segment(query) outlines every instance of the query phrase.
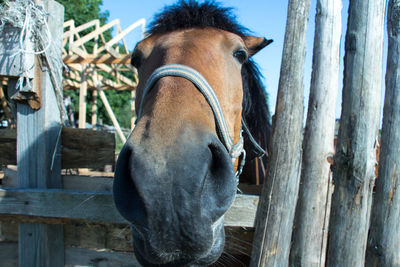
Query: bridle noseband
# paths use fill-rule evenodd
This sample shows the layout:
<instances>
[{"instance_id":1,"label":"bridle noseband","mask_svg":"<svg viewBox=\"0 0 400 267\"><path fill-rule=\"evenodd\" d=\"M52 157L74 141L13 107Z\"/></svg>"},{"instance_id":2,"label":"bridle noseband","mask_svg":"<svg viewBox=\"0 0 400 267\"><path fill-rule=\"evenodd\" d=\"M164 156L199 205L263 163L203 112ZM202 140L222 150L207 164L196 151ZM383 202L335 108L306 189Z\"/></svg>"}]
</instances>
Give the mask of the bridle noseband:
<instances>
[{"instance_id":1,"label":"bridle noseband","mask_svg":"<svg viewBox=\"0 0 400 267\"><path fill-rule=\"evenodd\" d=\"M233 140L230 134L218 99L213 89L204 77L197 71L189 66L178 64L167 64L156 69L151 75L144 86L137 114L137 121L142 115L144 100L146 96L154 85L160 78L168 76L182 77L192 82L205 98L212 110L217 126L218 137L227 150L234 164L237 158L241 156L236 174L237 183L240 174L241 174L244 164L246 155L246 151L244 149L244 143L242 134L243 130L241 128L239 140L236 144L233 144ZM246 129L245 133L250 134L246 126L244 126ZM256 142L255 145L261 149L261 152L264 152ZM242 121L242 126L245 125L243 120ZM253 143L254 139L250 136Z\"/></svg>"}]
</instances>

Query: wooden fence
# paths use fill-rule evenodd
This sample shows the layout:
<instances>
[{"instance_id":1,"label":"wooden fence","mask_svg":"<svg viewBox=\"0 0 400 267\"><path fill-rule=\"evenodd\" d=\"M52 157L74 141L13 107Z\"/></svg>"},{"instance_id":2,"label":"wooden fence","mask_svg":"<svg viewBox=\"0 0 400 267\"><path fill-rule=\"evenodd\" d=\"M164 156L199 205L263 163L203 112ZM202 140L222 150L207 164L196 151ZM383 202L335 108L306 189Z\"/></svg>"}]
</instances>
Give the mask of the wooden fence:
<instances>
[{"instance_id":1,"label":"wooden fence","mask_svg":"<svg viewBox=\"0 0 400 267\"><path fill-rule=\"evenodd\" d=\"M351 0L345 46L345 65L342 112L336 154L333 147L335 102L338 80L341 0L318 0L315 33L313 67L307 122L303 137L303 81L306 32L310 0L290 0L289 5L278 97L273 125L272 143L266 179L260 197L240 194L224 219L228 235L227 249L235 252L238 237L253 242L253 246L245 248L248 254L252 248L251 266L400 266L400 190L400 179L398 169L400 165L400 135L399 58L400 0L389 0L387 19L389 46L379 177L374 194L376 154L379 136L379 100L381 88L382 53L385 7L385 0L368 1L362 0ZM83 134L79 139L86 138L88 146L73 146L77 141L75 133L68 135L69 129L62 130L53 80L46 68L39 68L41 57L33 56L34 70L31 74L35 91L39 91L41 107L38 111L27 102L17 104L18 119L17 134L0 132L0 149L10 149L17 141L17 159L18 171L6 169L0 196L0 237L8 242L0 242L0 260L9 266L71 266L76 265L111 266L139 266L132 254L129 228L114 207L111 192L112 179L104 177L61 176L61 168L81 167L81 160L67 161L70 157L85 150L85 157L91 154L90 139ZM52 0L42 0L43 5L52 13L48 23L53 34L62 36L62 7ZM6 75L13 79L14 65L2 66L0 75ZM0 153L0 161L7 162L13 158ZM89 250L89 248L103 248L108 251ZM19 223L18 229L10 222ZM255 224L254 240L252 228Z\"/></svg>"},{"instance_id":2,"label":"wooden fence","mask_svg":"<svg viewBox=\"0 0 400 267\"><path fill-rule=\"evenodd\" d=\"M251 266L400 266L400 231L398 219L400 215L400 193L397 189L400 183L398 169L400 157L399 142L399 57L400 1L390 0L388 7L388 25L389 45L383 127L381 141L381 161L375 194L373 194L375 180L376 152L379 141L380 100L382 83L382 63L385 9L386 0L367 1L361 0L350 0L345 46L342 110L335 156L333 152L334 101L337 88L340 30L340 13L342 4L340 0L317 0L317 6L313 66L307 121L302 147L301 142L302 101L305 36L310 0L289 0L289 6L276 112L273 128L272 142L266 180L262 192L257 214ZM372 222L370 226L372 201Z\"/></svg>"}]
</instances>

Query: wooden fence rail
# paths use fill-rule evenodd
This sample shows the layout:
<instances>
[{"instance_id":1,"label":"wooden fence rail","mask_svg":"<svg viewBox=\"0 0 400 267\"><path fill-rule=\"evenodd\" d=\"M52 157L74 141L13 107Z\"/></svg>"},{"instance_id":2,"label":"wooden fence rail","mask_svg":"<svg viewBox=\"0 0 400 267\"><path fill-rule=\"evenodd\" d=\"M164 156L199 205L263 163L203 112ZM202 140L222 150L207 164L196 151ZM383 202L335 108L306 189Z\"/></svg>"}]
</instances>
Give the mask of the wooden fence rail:
<instances>
[{"instance_id":1,"label":"wooden fence rail","mask_svg":"<svg viewBox=\"0 0 400 267\"><path fill-rule=\"evenodd\" d=\"M28 217L34 216L36 222L43 223L47 221L53 224L66 224L68 221L127 224L127 221L121 217L115 207L113 201L111 192L88 191L79 191L60 189L17 189L8 188L6 189L0 189L0 216L19 215L19 220L34 221ZM224 225L238 227L253 227L258 200L258 196L244 195L239 195L236 199L234 203L226 214Z\"/></svg>"}]
</instances>

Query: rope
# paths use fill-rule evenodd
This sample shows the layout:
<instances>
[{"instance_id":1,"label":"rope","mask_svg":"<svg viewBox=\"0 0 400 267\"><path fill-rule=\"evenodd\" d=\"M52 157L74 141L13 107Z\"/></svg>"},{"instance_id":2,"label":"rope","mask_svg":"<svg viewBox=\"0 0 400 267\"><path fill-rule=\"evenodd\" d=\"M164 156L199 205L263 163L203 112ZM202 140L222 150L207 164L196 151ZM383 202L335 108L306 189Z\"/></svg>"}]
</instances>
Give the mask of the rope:
<instances>
[{"instance_id":1,"label":"rope","mask_svg":"<svg viewBox=\"0 0 400 267\"><path fill-rule=\"evenodd\" d=\"M67 121L67 113L64 106L63 101L62 74L62 69L64 65L61 57L52 56L60 54L61 36L55 39L52 35L47 20L50 15L42 5L37 5L31 0L16 0L11 2L7 0L0 8L0 32L2 32L6 24L18 29L20 29L19 38L19 47L17 51L9 51L11 58L21 54L23 61L26 54L40 55L43 61L46 65L49 71L50 78L53 85L60 114L61 123L64 125ZM17 90L22 88L25 85L32 89L32 86L26 73L33 67L28 67L21 63L22 71L17 83ZM26 47L27 40L35 45L32 49Z\"/></svg>"}]
</instances>

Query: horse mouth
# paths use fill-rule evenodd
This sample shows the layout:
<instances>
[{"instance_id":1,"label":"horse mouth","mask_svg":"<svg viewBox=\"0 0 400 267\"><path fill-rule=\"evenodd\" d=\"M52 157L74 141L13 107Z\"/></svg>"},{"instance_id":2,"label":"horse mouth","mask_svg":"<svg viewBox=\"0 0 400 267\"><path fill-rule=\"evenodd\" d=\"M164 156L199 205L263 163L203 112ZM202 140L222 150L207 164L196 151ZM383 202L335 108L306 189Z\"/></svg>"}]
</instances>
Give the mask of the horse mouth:
<instances>
[{"instance_id":1,"label":"horse mouth","mask_svg":"<svg viewBox=\"0 0 400 267\"><path fill-rule=\"evenodd\" d=\"M143 235L138 232L134 226L132 228L133 244L135 256L141 265L146 266L176 267L203 266L208 266L215 262L223 252L225 237L223 222L216 227L213 227L214 237L211 249L203 253L196 253L196 255L179 250L171 251L167 252L157 251L150 249L151 245L147 240L144 240Z\"/></svg>"}]
</instances>

